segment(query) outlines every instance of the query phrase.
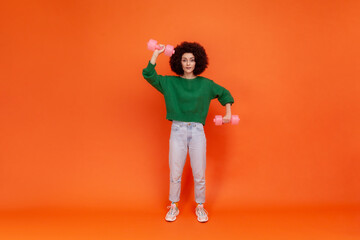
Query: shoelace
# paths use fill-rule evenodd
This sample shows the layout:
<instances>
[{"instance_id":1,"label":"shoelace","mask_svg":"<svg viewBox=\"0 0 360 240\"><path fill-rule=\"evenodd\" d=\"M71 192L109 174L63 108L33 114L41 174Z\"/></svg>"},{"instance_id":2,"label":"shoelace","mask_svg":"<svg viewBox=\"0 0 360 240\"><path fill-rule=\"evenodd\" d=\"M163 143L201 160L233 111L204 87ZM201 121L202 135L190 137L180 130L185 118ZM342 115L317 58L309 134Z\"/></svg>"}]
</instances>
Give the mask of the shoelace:
<instances>
[{"instance_id":1,"label":"shoelace","mask_svg":"<svg viewBox=\"0 0 360 240\"><path fill-rule=\"evenodd\" d=\"M175 215L176 213L176 206L169 206L166 208L170 209L169 214L171 215Z\"/></svg>"},{"instance_id":2,"label":"shoelace","mask_svg":"<svg viewBox=\"0 0 360 240\"><path fill-rule=\"evenodd\" d=\"M199 216L207 216L208 214L208 212L202 207L197 207L197 212Z\"/></svg>"}]
</instances>

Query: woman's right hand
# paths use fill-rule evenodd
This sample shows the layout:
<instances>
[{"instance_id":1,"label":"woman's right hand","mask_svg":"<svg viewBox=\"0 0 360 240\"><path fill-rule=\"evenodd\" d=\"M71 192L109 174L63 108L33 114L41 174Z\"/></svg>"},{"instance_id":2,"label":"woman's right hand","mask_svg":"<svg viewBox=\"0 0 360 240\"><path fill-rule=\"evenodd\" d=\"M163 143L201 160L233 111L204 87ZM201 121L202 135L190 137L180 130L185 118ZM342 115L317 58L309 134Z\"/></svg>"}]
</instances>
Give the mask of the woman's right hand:
<instances>
[{"instance_id":1,"label":"woman's right hand","mask_svg":"<svg viewBox=\"0 0 360 240\"><path fill-rule=\"evenodd\" d=\"M165 50L165 45L161 44L158 45L162 48L160 50L156 49L155 48L154 54L158 55L157 56L164 52Z\"/></svg>"}]
</instances>

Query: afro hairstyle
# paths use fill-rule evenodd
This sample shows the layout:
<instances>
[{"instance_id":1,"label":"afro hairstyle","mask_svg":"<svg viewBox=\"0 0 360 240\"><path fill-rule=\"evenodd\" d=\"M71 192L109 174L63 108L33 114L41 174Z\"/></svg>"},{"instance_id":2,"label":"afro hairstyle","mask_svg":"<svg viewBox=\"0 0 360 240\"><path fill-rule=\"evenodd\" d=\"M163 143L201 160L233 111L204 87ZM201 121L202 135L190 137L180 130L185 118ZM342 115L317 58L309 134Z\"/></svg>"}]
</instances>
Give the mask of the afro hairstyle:
<instances>
[{"instance_id":1,"label":"afro hairstyle","mask_svg":"<svg viewBox=\"0 0 360 240\"><path fill-rule=\"evenodd\" d=\"M202 73L207 68L208 64L208 58L205 49L199 44L195 42L189 43L191 42L182 42L181 44L176 46L175 51L175 52L170 58L170 62L171 70L180 76L184 74L184 70L183 70L181 62L183 54L186 53L191 53L194 55L196 64L195 63L195 68L193 72L196 76Z\"/></svg>"}]
</instances>

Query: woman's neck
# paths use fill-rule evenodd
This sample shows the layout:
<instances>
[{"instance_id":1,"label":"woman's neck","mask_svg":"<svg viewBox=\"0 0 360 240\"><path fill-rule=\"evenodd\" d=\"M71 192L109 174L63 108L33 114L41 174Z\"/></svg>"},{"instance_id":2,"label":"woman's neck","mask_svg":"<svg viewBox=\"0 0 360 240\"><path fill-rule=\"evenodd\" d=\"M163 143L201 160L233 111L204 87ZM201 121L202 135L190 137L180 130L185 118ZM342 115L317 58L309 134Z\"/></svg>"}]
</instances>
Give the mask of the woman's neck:
<instances>
[{"instance_id":1,"label":"woman's neck","mask_svg":"<svg viewBox=\"0 0 360 240\"><path fill-rule=\"evenodd\" d=\"M192 73L185 73L180 77L187 79L193 79L197 77L197 76Z\"/></svg>"}]
</instances>

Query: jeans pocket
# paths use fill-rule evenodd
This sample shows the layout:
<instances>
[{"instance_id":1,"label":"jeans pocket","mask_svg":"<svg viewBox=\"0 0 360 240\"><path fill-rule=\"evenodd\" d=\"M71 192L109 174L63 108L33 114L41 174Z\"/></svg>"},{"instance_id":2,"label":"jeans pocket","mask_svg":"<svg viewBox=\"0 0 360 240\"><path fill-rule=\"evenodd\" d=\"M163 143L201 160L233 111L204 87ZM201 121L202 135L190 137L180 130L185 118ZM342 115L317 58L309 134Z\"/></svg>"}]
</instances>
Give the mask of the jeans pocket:
<instances>
[{"instance_id":1,"label":"jeans pocket","mask_svg":"<svg viewBox=\"0 0 360 240\"><path fill-rule=\"evenodd\" d=\"M171 130L174 131L178 131L180 128L180 126L176 124L172 124L171 126Z\"/></svg>"},{"instance_id":2,"label":"jeans pocket","mask_svg":"<svg viewBox=\"0 0 360 240\"><path fill-rule=\"evenodd\" d=\"M204 132L204 129L202 124L197 124L196 129L201 132Z\"/></svg>"}]
</instances>

